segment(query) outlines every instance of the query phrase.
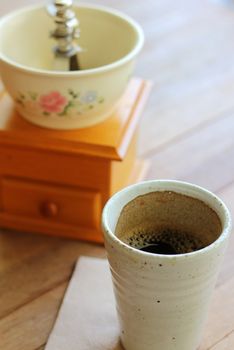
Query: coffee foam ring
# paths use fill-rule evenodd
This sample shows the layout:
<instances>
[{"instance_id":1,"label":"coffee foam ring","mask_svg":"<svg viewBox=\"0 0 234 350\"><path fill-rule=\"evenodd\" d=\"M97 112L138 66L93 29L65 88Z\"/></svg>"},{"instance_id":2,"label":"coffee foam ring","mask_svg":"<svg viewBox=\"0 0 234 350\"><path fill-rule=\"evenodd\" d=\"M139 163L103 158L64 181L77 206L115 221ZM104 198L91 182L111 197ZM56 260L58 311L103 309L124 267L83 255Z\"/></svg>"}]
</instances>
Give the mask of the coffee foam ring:
<instances>
[{"instance_id":1,"label":"coffee foam ring","mask_svg":"<svg viewBox=\"0 0 234 350\"><path fill-rule=\"evenodd\" d=\"M153 192L143 195L137 197L124 206L120 214L116 227L115 233L117 237L124 241L128 240L132 235L150 232L154 232L155 235L163 230L168 229L174 231L186 233L191 235L198 240L202 241L204 246L209 245L218 238L222 230L220 219L214 211L202 201L185 195L169 191L165 191L163 192Z\"/></svg>"}]
</instances>

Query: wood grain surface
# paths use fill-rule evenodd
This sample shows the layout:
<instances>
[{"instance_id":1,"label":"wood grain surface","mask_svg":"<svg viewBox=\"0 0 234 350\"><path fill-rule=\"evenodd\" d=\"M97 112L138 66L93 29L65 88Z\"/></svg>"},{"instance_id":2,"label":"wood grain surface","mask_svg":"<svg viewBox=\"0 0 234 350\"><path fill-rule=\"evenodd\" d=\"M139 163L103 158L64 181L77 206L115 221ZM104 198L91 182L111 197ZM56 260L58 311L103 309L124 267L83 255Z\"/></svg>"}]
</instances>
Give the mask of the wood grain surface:
<instances>
[{"instance_id":1,"label":"wood grain surface","mask_svg":"<svg viewBox=\"0 0 234 350\"><path fill-rule=\"evenodd\" d=\"M140 0L129 1L123 0L92 0L93 3L99 3L114 7L134 17L144 28L146 40L145 47L138 60L136 74L146 79L153 79L154 87L140 126L139 155L152 163L147 179L165 178L180 179L201 185L213 191L223 199L234 215L234 66L233 61L234 11L213 0L148 0L144 2ZM20 233L0 231L0 350L43 350L57 313L76 260L80 255L105 257L105 252L102 246L83 243L77 241ZM209 316L200 350L234 350L234 240L232 236L213 297ZM38 0L0 0L0 15L19 7L36 3Z\"/></svg>"}]
</instances>

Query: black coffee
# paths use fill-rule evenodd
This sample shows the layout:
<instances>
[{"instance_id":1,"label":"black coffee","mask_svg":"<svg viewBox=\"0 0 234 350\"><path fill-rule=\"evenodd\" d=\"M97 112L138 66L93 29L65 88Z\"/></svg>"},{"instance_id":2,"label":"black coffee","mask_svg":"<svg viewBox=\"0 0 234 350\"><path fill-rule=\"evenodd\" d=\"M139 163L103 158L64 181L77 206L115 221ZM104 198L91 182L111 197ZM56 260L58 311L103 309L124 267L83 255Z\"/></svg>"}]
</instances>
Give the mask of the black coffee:
<instances>
[{"instance_id":1,"label":"black coffee","mask_svg":"<svg viewBox=\"0 0 234 350\"><path fill-rule=\"evenodd\" d=\"M115 233L118 238L133 248L152 253L159 254L180 254L189 253L201 249L215 241L219 236L222 230L222 225L220 220L215 211L205 203L198 199L182 194L171 191L157 191L141 195L135 198L125 205L121 212L115 229Z\"/></svg>"},{"instance_id":2,"label":"black coffee","mask_svg":"<svg viewBox=\"0 0 234 350\"><path fill-rule=\"evenodd\" d=\"M163 242L156 242L158 243L154 243L141 248L139 249L142 251L143 251L156 254L163 254L168 255L177 254L177 253L171 245Z\"/></svg>"},{"instance_id":3,"label":"black coffee","mask_svg":"<svg viewBox=\"0 0 234 350\"><path fill-rule=\"evenodd\" d=\"M167 255L189 253L200 249L204 247L204 243L196 237L196 238L189 234L168 229L165 229L158 232L146 233L138 233L131 236L125 239L125 242L129 245L135 248L143 251L152 253L157 254L163 254Z\"/></svg>"}]
</instances>

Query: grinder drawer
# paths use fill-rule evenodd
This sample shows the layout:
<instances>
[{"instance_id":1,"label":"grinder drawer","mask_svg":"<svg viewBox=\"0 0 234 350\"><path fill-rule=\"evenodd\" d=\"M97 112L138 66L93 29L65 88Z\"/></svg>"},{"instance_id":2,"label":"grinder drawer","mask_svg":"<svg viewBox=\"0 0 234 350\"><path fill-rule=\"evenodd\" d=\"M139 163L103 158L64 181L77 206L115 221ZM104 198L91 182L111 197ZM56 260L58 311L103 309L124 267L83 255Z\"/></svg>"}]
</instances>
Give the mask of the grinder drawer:
<instances>
[{"instance_id":1,"label":"grinder drawer","mask_svg":"<svg viewBox=\"0 0 234 350\"><path fill-rule=\"evenodd\" d=\"M6 213L15 216L26 217L30 219L42 220L64 224L68 224L72 226L78 226L90 228L98 228L101 211L101 196L100 192L96 190L60 185L52 185L38 181L29 181L16 178L6 177L2 179L2 197L1 210Z\"/></svg>"}]
</instances>

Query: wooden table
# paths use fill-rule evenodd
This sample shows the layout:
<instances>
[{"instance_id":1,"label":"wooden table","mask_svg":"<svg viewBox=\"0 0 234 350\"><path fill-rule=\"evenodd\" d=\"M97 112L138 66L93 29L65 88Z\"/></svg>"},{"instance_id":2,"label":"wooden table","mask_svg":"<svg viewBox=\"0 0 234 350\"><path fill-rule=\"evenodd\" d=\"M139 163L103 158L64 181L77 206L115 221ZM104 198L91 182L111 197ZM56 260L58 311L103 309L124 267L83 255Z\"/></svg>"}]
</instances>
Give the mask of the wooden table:
<instances>
[{"instance_id":1,"label":"wooden table","mask_svg":"<svg viewBox=\"0 0 234 350\"><path fill-rule=\"evenodd\" d=\"M144 3L140 0L129 1L123 0L109 0L95 1L117 8L136 18L144 28L146 39L145 48L138 61L137 75L154 80L154 89L142 120L139 147L139 155L152 161L152 165L147 178L169 178L185 180L204 186L218 194L234 213L234 66L233 62L234 48L234 11L211 0L148 0ZM43 350L52 327L74 266L75 261L80 255L105 257L104 247L59 238L2 231L0 235L0 350ZM234 346L234 259L233 255L234 241L232 236L213 298L210 315L200 350L232 350ZM34 3L38 0L1 0L0 9L1 15L20 6Z\"/></svg>"}]
</instances>

